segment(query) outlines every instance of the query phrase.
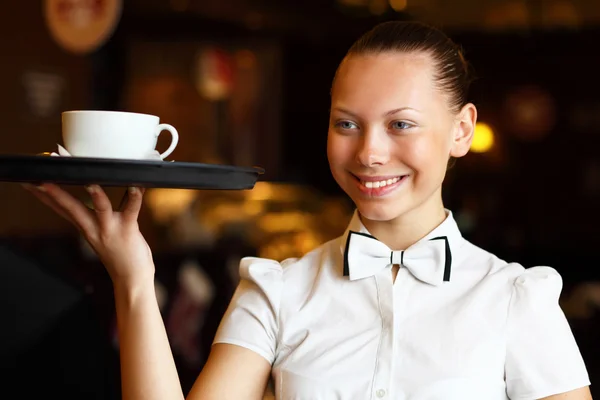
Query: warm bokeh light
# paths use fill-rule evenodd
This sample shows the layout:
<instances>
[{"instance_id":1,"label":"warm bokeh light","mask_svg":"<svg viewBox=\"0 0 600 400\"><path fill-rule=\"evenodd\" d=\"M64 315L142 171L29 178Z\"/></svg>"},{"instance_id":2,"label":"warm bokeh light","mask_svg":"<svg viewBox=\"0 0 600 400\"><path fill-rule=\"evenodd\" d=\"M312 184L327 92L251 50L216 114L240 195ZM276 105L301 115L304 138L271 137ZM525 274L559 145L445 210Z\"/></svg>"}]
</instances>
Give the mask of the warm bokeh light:
<instances>
[{"instance_id":1,"label":"warm bokeh light","mask_svg":"<svg viewBox=\"0 0 600 400\"><path fill-rule=\"evenodd\" d=\"M488 125L479 121L476 125L473 140L471 146L471 151L479 153L487 152L493 147L494 141L494 134L492 128Z\"/></svg>"},{"instance_id":2,"label":"warm bokeh light","mask_svg":"<svg viewBox=\"0 0 600 400\"><path fill-rule=\"evenodd\" d=\"M407 0L389 0L390 6L396 11L400 11L404 10L407 6Z\"/></svg>"},{"instance_id":3,"label":"warm bokeh light","mask_svg":"<svg viewBox=\"0 0 600 400\"><path fill-rule=\"evenodd\" d=\"M185 210L189 208L194 201L198 193L194 190L180 189L155 188L157 189L150 189L145 195L145 201L154 219L160 223L167 223L173 218L185 212Z\"/></svg>"},{"instance_id":4,"label":"warm bokeh light","mask_svg":"<svg viewBox=\"0 0 600 400\"><path fill-rule=\"evenodd\" d=\"M377 15L382 15L386 12L388 8L388 4L387 0L370 0L369 5L369 9L372 14Z\"/></svg>"}]
</instances>

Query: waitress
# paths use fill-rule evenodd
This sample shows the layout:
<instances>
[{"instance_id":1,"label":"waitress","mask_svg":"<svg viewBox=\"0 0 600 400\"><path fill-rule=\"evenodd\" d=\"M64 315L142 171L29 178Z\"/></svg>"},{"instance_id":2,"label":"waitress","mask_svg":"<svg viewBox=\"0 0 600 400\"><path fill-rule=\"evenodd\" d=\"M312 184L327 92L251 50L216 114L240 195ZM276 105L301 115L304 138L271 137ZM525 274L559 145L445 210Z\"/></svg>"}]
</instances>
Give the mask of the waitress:
<instances>
[{"instance_id":1,"label":"waitress","mask_svg":"<svg viewBox=\"0 0 600 400\"><path fill-rule=\"evenodd\" d=\"M331 172L339 185L356 204L356 212L343 236L324 244L303 257L280 262L249 257L241 261L241 281L216 336L210 357L188 397L193 400L262 399L268 379L274 379L276 399L521 400L546 399L590 400L588 373L568 324L558 304L562 284L560 275L550 267L528 268L502 260L468 242L461 235L451 211L443 207L442 185L449 160L466 155L470 147L477 118L477 108L466 100L470 81L467 65L459 48L438 30L416 22L391 22L379 25L356 42L341 63L334 79L327 149ZM123 398L150 400L183 399L183 395L154 291L154 266L150 250L138 228L137 218L142 202L142 190L132 187L129 202L122 212L113 211L105 193L97 185L89 188L95 211L91 211L56 185L43 185L32 191L44 202L77 226L103 261L114 283L121 351Z\"/></svg>"}]
</instances>

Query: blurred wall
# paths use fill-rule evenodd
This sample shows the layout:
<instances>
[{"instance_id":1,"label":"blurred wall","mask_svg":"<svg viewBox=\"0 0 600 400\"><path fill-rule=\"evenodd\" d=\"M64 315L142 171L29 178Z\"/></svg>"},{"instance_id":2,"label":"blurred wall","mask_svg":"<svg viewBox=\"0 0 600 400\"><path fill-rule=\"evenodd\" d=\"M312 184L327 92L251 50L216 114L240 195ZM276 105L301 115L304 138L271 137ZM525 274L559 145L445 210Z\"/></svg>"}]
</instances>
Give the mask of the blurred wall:
<instances>
[{"instance_id":1,"label":"blurred wall","mask_svg":"<svg viewBox=\"0 0 600 400\"><path fill-rule=\"evenodd\" d=\"M0 15L0 47L3 51L0 66L0 85L3 94L0 98L0 115L3 122L1 135L2 145L0 152L30 154L54 150L60 138L60 110L85 108L89 101L89 85L91 69L90 57L69 54L55 44L46 28L43 12L43 2L15 1L2 3ZM3 211L0 226L0 235L40 233L44 231L58 232L69 228L63 221L45 208L38 206L39 202L17 184L0 183L0 207ZM56 102L52 101L51 96L56 96Z\"/></svg>"}]
</instances>

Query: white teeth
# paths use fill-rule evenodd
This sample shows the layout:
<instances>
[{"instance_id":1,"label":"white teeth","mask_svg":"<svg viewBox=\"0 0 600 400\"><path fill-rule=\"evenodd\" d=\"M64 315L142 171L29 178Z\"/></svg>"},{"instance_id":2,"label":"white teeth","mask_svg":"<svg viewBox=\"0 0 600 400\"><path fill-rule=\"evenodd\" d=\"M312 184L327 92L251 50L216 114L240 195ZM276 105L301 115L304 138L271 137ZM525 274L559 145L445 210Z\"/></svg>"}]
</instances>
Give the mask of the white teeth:
<instances>
[{"instance_id":1,"label":"white teeth","mask_svg":"<svg viewBox=\"0 0 600 400\"><path fill-rule=\"evenodd\" d=\"M396 183L400 180L400 177L396 177L394 178L388 179L386 180L373 182L371 181L367 182L363 181L360 182L367 188L379 188Z\"/></svg>"}]
</instances>

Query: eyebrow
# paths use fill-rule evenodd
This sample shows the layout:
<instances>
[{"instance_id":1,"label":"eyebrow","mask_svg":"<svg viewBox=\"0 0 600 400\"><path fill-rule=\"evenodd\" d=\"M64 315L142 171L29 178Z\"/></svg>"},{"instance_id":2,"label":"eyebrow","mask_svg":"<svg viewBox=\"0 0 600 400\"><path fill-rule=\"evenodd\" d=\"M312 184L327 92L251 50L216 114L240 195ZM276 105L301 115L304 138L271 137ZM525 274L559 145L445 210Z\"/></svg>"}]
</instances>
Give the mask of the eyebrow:
<instances>
[{"instance_id":1,"label":"eyebrow","mask_svg":"<svg viewBox=\"0 0 600 400\"><path fill-rule=\"evenodd\" d=\"M384 112L384 116L390 116L402 111L409 110L420 112L420 111L411 107L401 107L399 108L390 110L385 113ZM335 107L334 110L348 115L353 117L354 118L359 118L358 115L346 109L339 107Z\"/></svg>"}]
</instances>

